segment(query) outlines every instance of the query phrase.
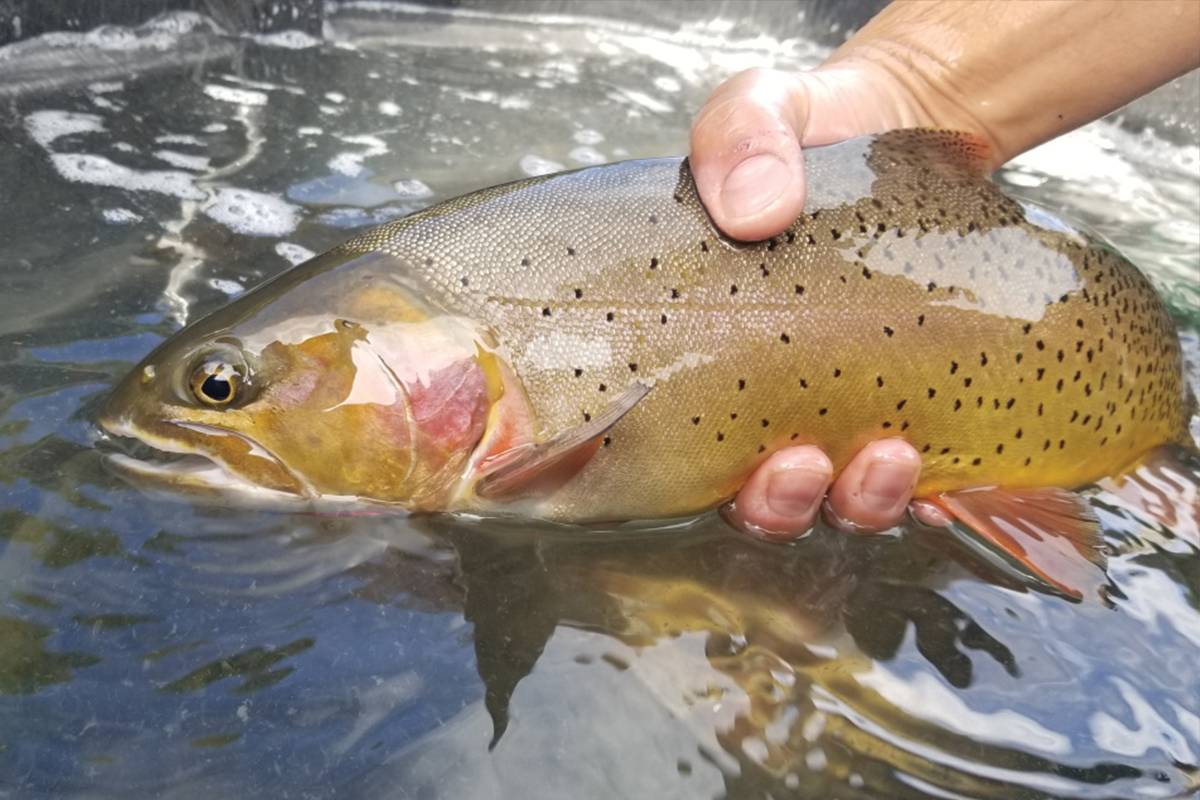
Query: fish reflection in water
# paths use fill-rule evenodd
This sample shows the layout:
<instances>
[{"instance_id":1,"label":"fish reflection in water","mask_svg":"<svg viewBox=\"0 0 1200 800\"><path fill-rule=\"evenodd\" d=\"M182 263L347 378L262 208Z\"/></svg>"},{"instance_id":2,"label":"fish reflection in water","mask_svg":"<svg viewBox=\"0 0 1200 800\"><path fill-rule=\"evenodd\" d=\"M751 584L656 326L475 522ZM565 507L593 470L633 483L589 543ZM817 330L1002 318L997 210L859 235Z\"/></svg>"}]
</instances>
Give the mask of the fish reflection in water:
<instances>
[{"instance_id":1,"label":"fish reflection in water","mask_svg":"<svg viewBox=\"0 0 1200 800\"><path fill-rule=\"evenodd\" d=\"M1117 614L1095 603L1071 607L1053 598L972 580L958 561L895 541L820 535L786 551L741 539L703 521L678 535L600 537L584 541L541 529L505 528L434 517L385 548L377 522L325 520L348 536L327 539L320 549L375 554L347 572L362 582L355 595L376 603L460 611L469 624L491 729L479 717L439 732L392 759L371 780L470 781L498 769L493 762L588 729L614 750L596 758L632 757L629 695L652 701L633 713L653 727L662 717L690 732L693 750L678 756L679 775L698 780L703 769L718 774L729 796L979 797L1175 796L1196 789L1197 739L1187 728L1196 715L1173 701L1197 683L1177 642L1153 658L1135 650L1147 624L1164 626L1200 647L1200 634L1187 630L1197 589L1194 579L1174 582L1138 562L1157 559L1153 547L1135 543L1113 562L1121 597ZM615 679L625 695L579 700ZM1112 645L1098 647L1090 632L1109 630Z\"/></svg>"}]
</instances>

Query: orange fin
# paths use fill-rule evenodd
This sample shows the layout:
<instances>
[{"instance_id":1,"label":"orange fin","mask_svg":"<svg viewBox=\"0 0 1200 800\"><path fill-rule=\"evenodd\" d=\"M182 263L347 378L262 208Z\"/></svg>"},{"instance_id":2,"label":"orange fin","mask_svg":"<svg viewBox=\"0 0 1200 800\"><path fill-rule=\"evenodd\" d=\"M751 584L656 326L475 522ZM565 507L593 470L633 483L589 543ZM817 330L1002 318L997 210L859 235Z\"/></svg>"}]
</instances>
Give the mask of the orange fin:
<instances>
[{"instance_id":1,"label":"orange fin","mask_svg":"<svg viewBox=\"0 0 1200 800\"><path fill-rule=\"evenodd\" d=\"M1105 582L1106 555L1097 517L1085 499L1066 490L1055 488L1011 489L997 488L982 488L940 494L928 500L963 523L1009 558L1055 589L1075 599L1081 599L1086 595L1098 596Z\"/></svg>"},{"instance_id":2,"label":"orange fin","mask_svg":"<svg viewBox=\"0 0 1200 800\"><path fill-rule=\"evenodd\" d=\"M1097 484L1136 515L1148 517L1164 526L1176 536L1200 547L1200 472L1179 458L1170 447L1160 447L1153 450L1132 469L1119 476L1102 480ZM1197 453L1184 453L1184 459L1198 460Z\"/></svg>"},{"instance_id":3,"label":"orange fin","mask_svg":"<svg viewBox=\"0 0 1200 800\"><path fill-rule=\"evenodd\" d=\"M481 497L491 499L512 498L547 492L563 484L583 467L599 447L605 434L650 392L652 384L637 379L598 414L585 423L562 432L542 443L528 443L491 457L480 466L485 473L474 490Z\"/></svg>"}]
</instances>

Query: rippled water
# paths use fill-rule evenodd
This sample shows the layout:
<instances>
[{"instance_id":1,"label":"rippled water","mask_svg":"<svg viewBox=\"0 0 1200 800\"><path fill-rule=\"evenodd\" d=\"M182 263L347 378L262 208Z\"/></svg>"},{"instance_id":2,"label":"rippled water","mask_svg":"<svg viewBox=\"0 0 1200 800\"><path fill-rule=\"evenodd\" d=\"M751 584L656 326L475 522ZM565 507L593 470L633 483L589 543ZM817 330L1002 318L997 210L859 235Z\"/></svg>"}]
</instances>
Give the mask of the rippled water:
<instances>
[{"instance_id":1,"label":"rippled water","mask_svg":"<svg viewBox=\"0 0 1200 800\"><path fill-rule=\"evenodd\" d=\"M530 526L486 527L468 522L244 514L145 498L105 475L92 448L91 414L108 386L177 325L363 226L481 186L561 167L685 152L689 117L719 79L747 65L812 66L823 51L803 40L776 41L713 22L670 31L593 20L411 13L338 17L325 44L297 35L229 40L191 16L93 38L93 47L150 48L187 39L188 65L93 83L67 75L54 90L13 96L0 149L0 797L503 797L1160 798L1196 795L1200 782L1200 555L1194 547L1096 496L1112 551L1113 608L1039 595L975 565L935 533L860 540L823 531L789 548L749 543L709 516L678 532L575 538ZM1028 155L999 176L1014 192L1071 214L1107 236L1153 275L1179 320L1193 385L1200 383L1200 151L1101 122Z\"/></svg>"}]
</instances>

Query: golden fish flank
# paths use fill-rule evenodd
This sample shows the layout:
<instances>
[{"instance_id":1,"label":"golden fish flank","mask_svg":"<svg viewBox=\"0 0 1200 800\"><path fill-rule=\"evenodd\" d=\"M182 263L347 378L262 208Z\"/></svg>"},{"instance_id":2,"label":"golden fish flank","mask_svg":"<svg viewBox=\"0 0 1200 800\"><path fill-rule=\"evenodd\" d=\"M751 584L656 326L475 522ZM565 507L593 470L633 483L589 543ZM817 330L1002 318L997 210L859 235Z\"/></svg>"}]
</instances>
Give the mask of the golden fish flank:
<instances>
[{"instance_id":1,"label":"golden fish flank","mask_svg":"<svg viewBox=\"0 0 1200 800\"><path fill-rule=\"evenodd\" d=\"M979 488L1077 487L1128 468L1154 446L1190 443L1179 344L1169 316L1148 281L1119 253L1006 196L980 172L973 139L942 131L901 131L805 152L812 185L806 212L784 235L763 243L731 243L715 232L698 201L686 163L673 159L618 164L525 181L467 195L368 232L260 287L169 340L145 360L158 377L120 385L100 420L110 431L211 460L212 465L170 468L117 457L117 468L152 483L230 491L309 501L338 497L421 510L499 510L569 521L663 518L697 513L728 499L766 454L792 443L818 443L839 467L870 439L903 436L924 454L919 496L945 499L960 518L988 516ZM1090 528L1086 511L1067 503L1033 525ZM225 373L244 385L216 404L194 391Z\"/></svg>"}]
</instances>

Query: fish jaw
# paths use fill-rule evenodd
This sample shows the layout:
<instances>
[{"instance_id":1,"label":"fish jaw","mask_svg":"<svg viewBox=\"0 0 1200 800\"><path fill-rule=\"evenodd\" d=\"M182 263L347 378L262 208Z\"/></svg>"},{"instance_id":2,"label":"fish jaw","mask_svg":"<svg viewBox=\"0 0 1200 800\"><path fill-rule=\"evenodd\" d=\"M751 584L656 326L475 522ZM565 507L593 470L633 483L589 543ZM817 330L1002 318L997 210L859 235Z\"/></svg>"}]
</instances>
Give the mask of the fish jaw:
<instances>
[{"instance_id":1,"label":"fish jaw","mask_svg":"<svg viewBox=\"0 0 1200 800\"><path fill-rule=\"evenodd\" d=\"M181 422L165 423L177 430L165 437L137 427L127 419L103 415L98 422L103 431L115 440L134 443L150 450L148 457L140 458L121 451L105 453L103 463L109 471L138 488L219 499L232 499L256 506L293 507L309 504L318 496L308 483L262 445L246 435L197 423ZM242 474L217 452L202 445L205 440L222 442L252 455L258 468L253 475Z\"/></svg>"}]
</instances>

